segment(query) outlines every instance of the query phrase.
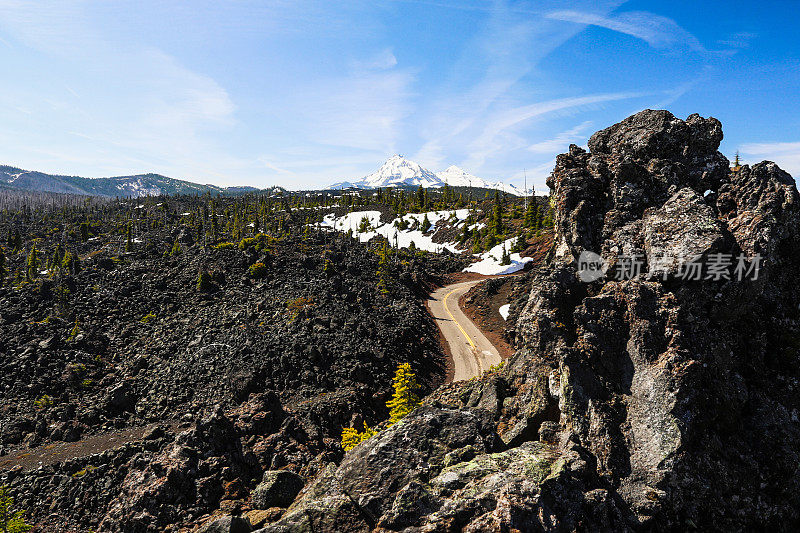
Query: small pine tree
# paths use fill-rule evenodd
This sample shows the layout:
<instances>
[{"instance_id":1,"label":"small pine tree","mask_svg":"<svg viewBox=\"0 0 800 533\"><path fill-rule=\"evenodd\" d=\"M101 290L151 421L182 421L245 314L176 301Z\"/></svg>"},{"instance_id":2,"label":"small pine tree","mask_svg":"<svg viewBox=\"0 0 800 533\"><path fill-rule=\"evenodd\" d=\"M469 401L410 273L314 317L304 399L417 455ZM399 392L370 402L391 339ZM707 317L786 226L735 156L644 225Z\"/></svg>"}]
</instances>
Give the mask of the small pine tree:
<instances>
[{"instance_id":1,"label":"small pine tree","mask_svg":"<svg viewBox=\"0 0 800 533\"><path fill-rule=\"evenodd\" d=\"M377 433L364 422L364 431L360 432L354 428L342 428L341 445L346 452L355 447L362 442L368 439Z\"/></svg>"},{"instance_id":2,"label":"small pine tree","mask_svg":"<svg viewBox=\"0 0 800 533\"><path fill-rule=\"evenodd\" d=\"M26 523L24 519L25 510L16 509L14 503L14 499L9 493L8 488L4 485L0 485L0 530L4 533L24 533L30 530L32 526Z\"/></svg>"},{"instance_id":3,"label":"small pine tree","mask_svg":"<svg viewBox=\"0 0 800 533\"><path fill-rule=\"evenodd\" d=\"M554 225L554 212L553 208L552 203L548 208L545 215L542 218L541 224L540 228L552 228Z\"/></svg>"},{"instance_id":4,"label":"small pine tree","mask_svg":"<svg viewBox=\"0 0 800 533\"><path fill-rule=\"evenodd\" d=\"M483 244L483 250L491 250L497 243L497 238L496 234L489 230L486 235Z\"/></svg>"},{"instance_id":5,"label":"small pine tree","mask_svg":"<svg viewBox=\"0 0 800 533\"><path fill-rule=\"evenodd\" d=\"M14 233L13 240L13 245L11 246L12 250L17 251L21 250L22 248L22 239L19 230L14 229Z\"/></svg>"},{"instance_id":6,"label":"small pine tree","mask_svg":"<svg viewBox=\"0 0 800 533\"><path fill-rule=\"evenodd\" d=\"M69 336L67 340L70 341L74 341L76 338L81 332L78 322L77 318L76 320L73 328L71 331Z\"/></svg>"},{"instance_id":7,"label":"small pine tree","mask_svg":"<svg viewBox=\"0 0 800 533\"><path fill-rule=\"evenodd\" d=\"M428 218L427 213L426 213L421 224L421 230L423 233L427 233L430 229L432 224Z\"/></svg>"},{"instance_id":8,"label":"small pine tree","mask_svg":"<svg viewBox=\"0 0 800 533\"><path fill-rule=\"evenodd\" d=\"M301 248L303 253L307 252L308 247L308 243L310 239L311 225L309 218L306 218L303 231L302 244Z\"/></svg>"},{"instance_id":9,"label":"small pine tree","mask_svg":"<svg viewBox=\"0 0 800 533\"><path fill-rule=\"evenodd\" d=\"M365 233L370 231L371 230L371 226L369 218L365 215L360 221L358 228L358 233Z\"/></svg>"},{"instance_id":10,"label":"small pine tree","mask_svg":"<svg viewBox=\"0 0 800 533\"><path fill-rule=\"evenodd\" d=\"M521 231L513 245L512 250L513 253L520 253L524 251L527 246L527 244L524 231Z\"/></svg>"},{"instance_id":11,"label":"small pine tree","mask_svg":"<svg viewBox=\"0 0 800 533\"><path fill-rule=\"evenodd\" d=\"M181 247L177 239L176 239L170 252L169 253L170 256L177 256L181 255L182 251Z\"/></svg>"},{"instance_id":12,"label":"small pine tree","mask_svg":"<svg viewBox=\"0 0 800 533\"><path fill-rule=\"evenodd\" d=\"M126 228L126 252L131 252L133 247L132 238L132 223L128 221Z\"/></svg>"},{"instance_id":13,"label":"small pine tree","mask_svg":"<svg viewBox=\"0 0 800 533\"><path fill-rule=\"evenodd\" d=\"M390 424L396 423L420 405L421 401L419 397L416 393L419 387L417 383L415 374L411 371L411 367L409 363L403 363L398 366L393 381L394 395L386 404L390 411Z\"/></svg>"},{"instance_id":14,"label":"small pine tree","mask_svg":"<svg viewBox=\"0 0 800 533\"><path fill-rule=\"evenodd\" d=\"M70 274L77 274L80 270L80 263L77 255L68 251L64 254L61 266L62 270L63 270Z\"/></svg>"},{"instance_id":15,"label":"small pine tree","mask_svg":"<svg viewBox=\"0 0 800 533\"><path fill-rule=\"evenodd\" d=\"M504 243L502 250L501 260L500 264L503 265L507 265L511 264L511 260L510 255L506 248L505 244Z\"/></svg>"},{"instance_id":16,"label":"small pine tree","mask_svg":"<svg viewBox=\"0 0 800 533\"><path fill-rule=\"evenodd\" d=\"M739 151L737 150L735 154L735 159L733 167L733 170L737 171L741 168L739 155Z\"/></svg>"},{"instance_id":17,"label":"small pine tree","mask_svg":"<svg viewBox=\"0 0 800 533\"><path fill-rule=\"evenodd\" d=\"M56 248L48 266L51 271L53 271L61 267L63 259L65 253L63 248L59 242L56 247Z\"/></svg>"},{"instance_id":18,"label":"small pine tree","mask_svg":"<svg viewBox=\"0 0 800 533\"><path fill-rule=\"evenodd\" d=\"M6 263L6 258L2 247L0 247L0 286L2 286L4 282L5 278L7 274Z\"/></svg>"},{"instance_id":19,"label":"small pine tree","mask_svg":"<svg viewBox=\"0 0 800 533\"><path fill-rule=\"evenodd\" d=\"M268 268L265 264L260 262L256 262L248 268L248 273L251 278L256 279L262 279L267 276L268 272Z\"/></svg>"},{"instance_id":20,"label":"small pine tree","mask_svg":"<svg viewBox=\"0 0 800 533\"><path fill-rule=\"evenodd\" d=\"M528 205L524 218L524 226L527 228L535 228L538 217L538 207L536 203L535 199L532 199Z\"/></svg>"},{"instance_id":21,"label":"small pine tree","mask_svg":"<svg viewBox=\"0 0 800 533\"><path fill-rule=\"evenodd\" d=\"M211 277L207 270L201 270L198 275L198 281L197 279L196 289L201 292L207 292L213 290L213 285Z\"/></svg>"},{"instance_id":22,"label":"small pine tree","mask_svg":"<svg viewBox=\"0 0 800 533\"><path fill-rule=\"evenodd\" d=\"M38 274L39 263L38 254L35 244L32 247L27 259L27 263L26 278L30 281L36 278Z\"/></svg>"},{"instance_id":23,"label":"small pine tree","mask_svg":"<svg viewBox=\"0 0 800 533\"><path fill-rule=\"evenodd\" d=\"M88 241L89 237L89 226L88 222L84 222L82 223L81 223L79 228L81 241L84 242Z\"/></svg>"},{"instance_id":24,"label":"small pine tree","mask_svg":"<svg viewBox=\"0 0 800 533\"><path fill-rule=\"evenodd\" d=\"M503 235L504 231L502 214L503 214L502 204L500 198L499 191L495 190L494 200L494 204L492 216L493 230L495 235L498 236Z\"/></svg>"},{"instance_id":25,"label":"small pine tree","mask_svg":"<svg viewBox=\"0 0 800 533\"><path fill-rule=\"evenodd\" d=\"M216 241L218 238L219 226L219 222L217 218L216 207L214 201L211 204L211 226L212 240Z\"/></svg>"},{"instance_id":26,"label":"small pine tree","mask_svg":"<svg viewBox=\"0 0 800 533\"><path fill-rule=\"evenodd\" d=\"M471 232L468 224L464 224L461 235L459 237L459 243L463 245L465 243L468 241L471 235Z\"/></svg>"},{"instance_id":27,"label":"small pine tree","mask_svg":"<svg viewBox=\"0 0 800 533\"><path fill-rule=\"evenodd\" d=\"M481 243L479 235L478 236L477 232L473 238L472 254L480 254L482 251Z\"/></svg>"}]
</instances>

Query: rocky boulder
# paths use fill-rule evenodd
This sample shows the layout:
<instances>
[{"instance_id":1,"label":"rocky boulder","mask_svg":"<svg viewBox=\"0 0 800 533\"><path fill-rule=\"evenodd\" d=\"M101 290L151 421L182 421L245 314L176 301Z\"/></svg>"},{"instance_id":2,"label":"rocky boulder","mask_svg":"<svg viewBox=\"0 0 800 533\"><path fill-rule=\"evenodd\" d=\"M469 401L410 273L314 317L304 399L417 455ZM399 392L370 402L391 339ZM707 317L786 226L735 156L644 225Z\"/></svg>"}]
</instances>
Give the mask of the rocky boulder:
<instances>
[{"instance_id":1,"label":"rocky boulder","mask_svg":"<svg viewBox=\"0 0 800 533\"><path fill-rule=\"evenodd\" d=\"M370 530L385 520L393 524L412 522L420 515L432 510L425 486L447 466L466 458L501 449L502 444L495 432L491 417L488 412L423 407L354 449L347 455L338 468L330 466L306 491L279 522L268 527L264 531L293 531L308 528L308 515L319 516L319 520L314 521L313 531Z\"/></svg>"},{"instance_id":2,"label":"rocky boulder","mask_svg":"<svg viewBox=\"0 0 800 533\"><path fill-rule=\"evenodd\" d=\"M664 111L644 111L592 136L589 154L575 147L560 157L549 180L556 198L556 262L536 276L528 304L518 320L516 336L522 346L508 366L507 380L523 384L539 378L544 369L550 367L550 397L559 405L561 438L576 442L591 458L596 482L612 489L628 528L748 530L798 521L797 503L786 477L800 456L797 389L800 292L794 286L798 273L798 192L790 177L769 161L732 171L717 149L722 136L718 121L693 115L683 122ZM582 251L595 251L612 267L626 254L641 252L644 257L641 273L631 279L602 278L590 284L578 281L576 264ZM677 276L686 260L726 253L734 268L739 257L745 269L760 263L761 271L741 278L728 274L687 279ZM509 413L522 408L527 400L518 394L507 401ZM771 454L755 443L770 441Z\"/></svg>"},{"instance_id":3,"label":"rocky boulder","mask_svg":"<svg viewBox=\"0 0 800 533\"><path fill-rule=\"evenodd\" d=\"M250 533L252 529L250 522L247 518L236 516L225 516L227 517L220 518L202 527L199 531L199 533Z\"/></svg>"},{"instance_id":4,"label":"rocky boulder","mask_svg":"<svg viewBox=\"0 0 800 533\"><path fill-rule=\"evenodd\" d=\"M585 250L599 252L605 245L621 248L636 243L626 239L615 242L627 233L625 227L640 220L646 208L662 206L666 200L681 188L688 187L701 195L710 190L715 191L729 179L729 162L717 149L722 138L721 124L715 119L692 115L685 121L681 121L668 112L647 110L632 116L616 125L596 133L589 140L590 153L571 145L569 153L558 156L555 168L547 182L556 197L556 250L557 256L578 255Z\"/></svg>"},{"instance_id":5,"label":"rocky boulder","mask_svg":"<svg viewBox=\"0 0 800 533\"><path fill-rule=\"evenodd\" d=\"M302 489L305 483L301 477L293 472L289 471L271 471L265 471L262 481L254 490L252 494L252 505L254 509L266 510L275 507L288 507L294 500L297 495Z\"/></svg>"},{"instance_id":6,"label":"rocky boulder","mask_svg":"<svg viewBox=\"0 0 800 533\"><path fill-rule=\"evenodd\" d=\"M647 263L653 267L649 271L654 275L677 274L685 263L713 252L730 251L730 241L726 239L722 223L718 222L714 212L693 189L686 187L674 194L659 208L651 208L644 213L642 226L644 245Z\"/></svg>"}]
</instances>

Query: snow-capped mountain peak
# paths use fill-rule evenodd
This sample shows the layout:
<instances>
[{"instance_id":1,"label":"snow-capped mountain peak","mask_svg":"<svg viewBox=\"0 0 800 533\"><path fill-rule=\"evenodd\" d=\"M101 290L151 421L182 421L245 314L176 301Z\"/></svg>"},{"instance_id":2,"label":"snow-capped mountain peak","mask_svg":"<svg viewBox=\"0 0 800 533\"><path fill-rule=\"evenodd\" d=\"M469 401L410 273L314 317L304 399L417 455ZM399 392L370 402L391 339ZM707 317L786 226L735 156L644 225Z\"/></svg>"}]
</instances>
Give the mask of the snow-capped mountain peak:
<instances>
[{"instance_id":1,"label":"snow-capped mountain peak","mask_svg":"<svg viewBox=\"0 0 800 533\"><path fill-rule=\"evenodd\" d=\"M485 183L485 181L469 173L457 166L453 165L442 171L436 173L437 177L451 186L474 186L478 187L483 186L478 183Z\"/></svg>"},{"instance_id":2,"label":"snow-capped mountain peak","mask_svg":"<svg viewBox=\"0 0 800 533\"><path fill-rule=\"evenodd\" d=\"M394 155L387 160L377 171L356 182L341 182L330 186L334 188L346 187L369 188L377 188L403 186L442 187L446 184L452 186L475 187L494 189L498 189L514 195L524 195L523 191L512 185L507 185L499 182L493 183L473 175L457 166L453 165L443 171L435 173L423 167L419 164L405 158L401 155Z\"/></svg>"},{"instance_id":3,"label":"snow-capped mountain peak","mask_svg":"<svg viewBox=\"0 0 800 533\"><path fill-rule=\"evenodd\" d=\"M477 187L491 189L496 189L519 196L525 195L523 191L512 185L505 184L500 182L490 182L471 174L457 166L453 165L442 171L436 174L439 179L451 186Z\"/></svg>"},{"instance_id":4,"label":"snow-capped mountain peak","mask_svg":"<svg viewBox=\"0 0 800 533\"><path fill-rule=\"evenodd\" d=\"M373 188L397 186L404 185L430 187L440 186L439 181L434 173L422 167L417 163L406 159L400 155L394 155L385 162L376 172L365 177L362 182L365 186Z\"/></svg>"}]
</instances>

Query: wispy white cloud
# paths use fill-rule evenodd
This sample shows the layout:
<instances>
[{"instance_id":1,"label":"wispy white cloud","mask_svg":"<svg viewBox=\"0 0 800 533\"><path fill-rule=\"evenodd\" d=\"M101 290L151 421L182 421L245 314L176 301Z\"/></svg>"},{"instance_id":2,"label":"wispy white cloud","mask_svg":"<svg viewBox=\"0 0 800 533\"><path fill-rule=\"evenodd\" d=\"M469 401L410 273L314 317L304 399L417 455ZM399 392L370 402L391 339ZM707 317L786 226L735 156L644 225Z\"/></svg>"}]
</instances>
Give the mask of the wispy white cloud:
<instances>
[{"instance_id":1,"label":"wispy white cloud","mask_svg":"<svg viewBox=\"0 0 800 533\"><path fill-rule=\"evenodd\" d=\"M294 173L289 170L279 167L272 163L266 158L262 156L257 159L267 168L273 171L278 174L291 175Z\"/></svg>"},{"instance_id":2,"label":"wispy white cloud","mask_svg":"<svg viewBox=\"0 0 800 533\"><path fill-rule=\"evenodd\" d=\"M679 25L672 19L649 12L632 11L609 16L595 13L575 10L560 10L551 12L546 16L552 19L587 25L592 25L605 28L632 36L645 41L651 46L657 49L686 49L704 53L708 51L697 38Z\"/></svg>"},{"instance_id":3,"label":"wispy white cloud","mask_svg":"<svg viewBox=\"0 0 800 533\"><path fill-rule=\"evenodd\" d=\"M574 112L582 108L596 107L605 103L641 97L643 93L630 92L632 93L612 93L557 99L530 104L510 109L496 115L488 122L482 132L471 144L471 154L468 163L471 167L480 167L488 158L502 150L507 150L510 142L519 145L523 141L513 133L513 129L535 118L544 116L552 113L569 111Z\"/></svg>"},{"instance_id":4,"label":"wispy white cloud","mask_svg":"<svg viewBox=\"0 0 800 533\"><path fill-rule=\"evenodd\" d=\"M378 52L366 60L353 61L354 68L357 70L385 70L396 66L398 62L391 48L387 48Z\"/></svg>"},{"instance_id":5,"label":"wispy white cloud","mask_svg":"<svg viewBox=\"0 0 800 533\"><path fill-rule=\"evenodd\" d=\"M538 63L583 28L567 25L543 16L561 4L546 0L539 2L470 2L466 9L487 11L487 20L451 71L443 74L443 82L438 92L430 96L431 105L427 107L420 121L420 132L423 142L413 157L429 167L439 168L452 163L464 166L473 173L486 173L492 179L506 178L499 166L483 167L491 155L501 153L509 155L530 145L530 141L514 132L514 113L526 111L526 106L541 100L548 92L541 90L545 83L538 87L532 80L545 77L536 71ZM607 2L577 3L609 13L623 2L612 0ZM444 7L464 8L444 2L436 2Z\"/></svg>"},{"instance_id":6,"label":"wispy white cloud","mask_svg":"<svg viewBox=\"0 0 800 533\"><path fill-rule=\"evenodd\" d=\"M749 32L736 32L727 37L729 38L716 41L718 45L733 49L744 49L749 47L752 41L758 37L757 33Z\"/></svg>"},{"instance_id":7,"label":"wispy white cloud","mask_svg":"<svg viewBox=\"0 0 800 533\"><path fill-rule=\"evenodd\" d=\"M745 156L744 161L750 163L754 163L760 160L766 159L774 162L795 177L800 177L800 142L776 142L772 143L748 143L740 146L740 152Z\"/></svg>"},{"instance_id":8,"label":"wispy white cloud","mask_svg":"<svg viewBox=\"0 0 800 533\"><path fill-rule=\"evenodd\" d=\"M88 160L102 161L103 172L154 170L182 177L202 176L227 180L232 178L218 169L226 165L230 168L241 167L244 163L223 150L215 134L228 131L236 125L236 107L226 89L210 76L190 69L160 49L128 42L121 44L108 41L90 19L87 7L89 2L61 2L47 1L32 3L7 0L0 3L0 26L25 47L37 50L70 70L59 90L55 87L45 90L47 95L16 93L13 98L20 99L35 119L31 121L31 132L40 124L68 123L70 131L39 131L41 137L53 137L48 151L53 158L59 152L65 161ZM137 168L125 167L126 160Z\"/></svg>"},{"instance_id":9,"label":"wispy white cloud","mask_svg":"<svg viewBox=\"0 0 800 533\"><path fill-rule=\"evenodd\" d=\"M3 0L0 4L0 27L15 41L29 47L62 57L68 57L86 50L86 46L96 42L96 34L89 25L85 24L87 1L68 2L57 0L42 0L35 2L29 2L22 0Z\"/></svg>"},{"instance_id":10,"label":"wispy white cloud","mask_svg":"<svg viewBox=\"0 0 800 533\"><path fill-rule=\"evenodd\" d=\"M415 74L409 69L369 70L364 69L339 76L320 80L312 86L299 90L296 110L305 134L312 143L374 151L381 154L391 153L397 150L397 142L402 122L411 111L410 100Z\"/></svg>"},{"instance_id":11,"label":"wispy white cloud","mask_svg":"<svg viewBox=\"0 0 800 533\"><path fill-rule=\"evenodd\" d=\"M191 70L181 65L172 57L157 49L147 49L134 59L138 64L139 69L148 71L151 77L142 83L147 90L143 99L148 105L146 115L143 120L145 127L157 127L175 130L174 132L193 133L202 128L217 126L229 126L233 124L235 107L227 91L211 77Z\"/></svg>"},{"instance_id":12,"label":"wispy white cloud","mask_svg":"<svg viewBox=\"0 0 800 533\"><path fill-rule=\"evenodd\" d=\"M560 133L553 138L535 143L528 147L529 151L540 154L554 154L562 151L571 144L578 142L586 139L584 134L593 123L592 121L585 121L572 128Z\"/></svg>"}]
</instances>

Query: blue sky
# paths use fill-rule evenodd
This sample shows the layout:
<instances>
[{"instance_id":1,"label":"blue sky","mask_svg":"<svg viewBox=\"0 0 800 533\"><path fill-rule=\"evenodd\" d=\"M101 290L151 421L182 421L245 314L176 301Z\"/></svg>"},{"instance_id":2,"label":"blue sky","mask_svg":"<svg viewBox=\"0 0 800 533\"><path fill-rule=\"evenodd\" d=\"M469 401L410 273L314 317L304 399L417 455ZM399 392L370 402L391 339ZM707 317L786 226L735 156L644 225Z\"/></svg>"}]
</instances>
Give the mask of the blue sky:
<instances>
[{"instance_id":1,"label":"blue sky","mask_svg":"<svg viewBox=\"0 0 800 533\"><path fill-rule=\"evenodd\" d=\"M396 152L438 171L454 163L483 178L522 184L523 168L541 193L555 156L573 142L582 146L591 134L643 108L666 108L682 118L694 112L721 119L726 134L721 150L731 158L737 149L747 163L771 158L795 176L800 176L800 35L796 30L798 2L521 1L499 2L439 0L308 2L298 0L193 2L0 0L0 162L25 168L94 177L153 172L204 183L315 187L368 174Z\"/></svg>"}]
</instances>

